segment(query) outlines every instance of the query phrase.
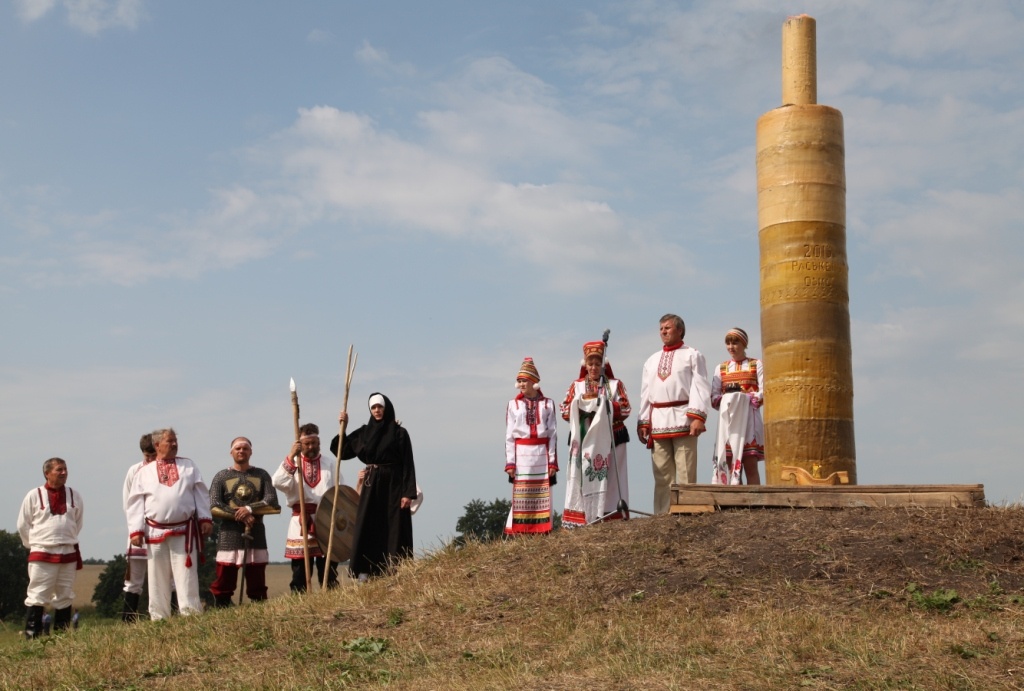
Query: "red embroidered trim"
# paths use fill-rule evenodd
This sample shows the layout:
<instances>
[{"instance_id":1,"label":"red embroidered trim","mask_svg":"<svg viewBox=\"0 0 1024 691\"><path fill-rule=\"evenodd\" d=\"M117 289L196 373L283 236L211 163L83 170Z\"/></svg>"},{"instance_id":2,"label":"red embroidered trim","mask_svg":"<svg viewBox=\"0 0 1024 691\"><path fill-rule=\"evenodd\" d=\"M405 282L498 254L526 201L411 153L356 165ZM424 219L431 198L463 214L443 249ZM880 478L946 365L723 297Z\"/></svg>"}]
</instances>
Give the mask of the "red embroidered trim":
<instances>
[{"instance_id":1,"label":"red embroidered trim","mask_svg":"<svg viewBox=\"0 0 1024 691\"><path fill-rule=\"evenodd\" d=\"M177 482L179 478L178 468L174 459L167 461L158 458L155 462L158 481L162 484L168 487L172 487Z\"/></svg>"},{"instance_id":2,"label":"red embroidered trim","mask_svg":"<svg viewBox=\"0 0 1024 691\"><path fill-rule=\"evenodd\" d=\"M313 487L319 484L321 476L321 469L320 465L321 455L313 459L309 459L304 456L301 456L302 473L307 485Z\"/></svg>"},{"instance_id":3,"label":"red embroidered trim","mask_svg":"<svg viewBox=\"0 0 1024 691\"><path fill-rule=\"evenodd\" d=\"M675 351L679 347L673 347L665 346L660 358L657 372L657 376L663 381L669 378L672 372L672 367Z\"/></svg>"}]
</instances>

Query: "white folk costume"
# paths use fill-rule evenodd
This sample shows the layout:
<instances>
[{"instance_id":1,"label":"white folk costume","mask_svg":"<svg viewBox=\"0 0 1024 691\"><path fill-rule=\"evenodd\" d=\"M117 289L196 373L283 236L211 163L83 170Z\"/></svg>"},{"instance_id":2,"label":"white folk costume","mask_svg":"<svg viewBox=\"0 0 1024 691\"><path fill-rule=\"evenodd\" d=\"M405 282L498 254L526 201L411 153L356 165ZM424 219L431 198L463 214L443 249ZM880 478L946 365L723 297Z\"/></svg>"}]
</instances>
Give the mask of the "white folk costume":
<instances>
[{"instance_id":1,"label":"white folk costume","mask_svg":"<svg viewBox=\"0 0 1024 691\"><path fill-rule=\"evenodd\" d=\"M24 498L17 522L17 528L23 545L29 549L28 563L29 583L25 605L30 608L39 608L38 613L42 616L42 607L52 606L59 618L65 610L70 623L71 607L75 595L72 589L76 571L83 567L78 544L78 537L83 523L83 502L80 494L67 485L57 489L44 485L31 490Z\"/></svg>"},{"instance_id":2,"label":"white folk costume","mask_svg":"<svg viewBox=\"0 0 1024 691\"><path fill-rule=\"evenodd\" d=\"M699 351L681 343L674 346L666 346L648 358L643 367L641 390L641 399L638 425L649 428L651 439L660 439L689 436L690 419L706 420L710 407L710 389L705 358Z\"/></svg>"},{"instance_id":3,"label":"white folk costume","mask_svg":"<svg viewBox=\"0 0 1024 691\"><path fill-rule=\"evenodd\" d=\"M170 460L158 459L141 467L136 474L128 497L127 514L130 537L143 536L148 550L149 612L152 620L170 617L172 581L178 597L179 611L186 615L202 611L198 579L198 562L203 558L201 524L212 524L208 490L199 470L189 458L177 457Z\"/></svg>"},{"instance_id":4,"label":"white folk costume","mask_svg":"<svg viewBox=\"0 0 1024 691\"><path fill-rule=\"evenodd\" d=\"M761 360L746 358L741 361L730 360L722 363L716 368L712 383L712 405L721 411L716 440L715 462L712 484L741 485L742 457L764 458L764 428L759 408L763 398L763 372ZM742 449L740 454L735 453L734 449Z\"/></svg>"},{"instance_id":5,"label":"white folk costume","mask_svg":"<svg viewBox=\"0 0 1024 691\"><path fill-rule=\"evenodd\" d=\"M642 437L648 436L648 447L652 449L652 462L655 480L654 513L667 513L670 507L670 484L696 482L697 459L696 438L690 436L690 421L697 418L705 422L710 408L710 389L705 358L700 352L680 342L674 345L667 345L647 359L643 367L640 400L638 431Z\"/></svg>"},{"instance_id":6,"label":"white folk costume","mask_svg":"<svg viewBox=\"0 0 1024 691\"><path fill-rule=\"evenodd\" d=\"M629 519L617 508L621 499L628 505L628 469L626 448L629 437L623 421L631 414L631 406L624 385L613 377L610 365L605 363L604 382L592 381L587 377L585 366L581 367L580 378L572 383L560 408L563 419L569 421L570 431L569 441L570 447L563 525L568 528L584 526L597 520ZM584 355L600 355L603 359L604 343L597 341L584 344Z\"/></svg>"},{"instance_id":7,"label":"white folk costume","mask_svg":"<svg viewBox=\"0 0 1024 691\"><path fill-rule=\"evenodd\" d=\"M148 551L145 545L139 546L133 546L129 537L125 555L128 561L128 566L126 570L124 585L124 592L141 595L144 585L147 566ZM123 488L123 509L127 517L128 500L134 479L138 471L148 463L144 460L132 465L127 472Z\"/></svg>"},{"instance_id":8,"label":"white folk costume","mask_svg":"<svg viewBox=\"0 0 1024 691\"><path fill-rule=\"evenodd\" d=\"M284 494L284 504L290 507L292 515L289 523L284 556L288 559L304 559L304 554L301 519L300 518L300 497L297 477L304 477L303 492L306 506L307 530L309 554L311 558L324 557L315 536L314 518L321 499L328 490L334 488L333 475L330 465L322 460L322 454L310 460L300 453L302 474L297 474L297 467L290 458L286 458L274 473L272 480L275 487ZM339 483L344 484L344 479L339 477Z\"/></svg>"},{"instance_id":9,"label":"white folk costume","mask_svg":"<svg viewBox=\"0 0 1024 691\"><path fill-rule=\"evenodd\" d=\"M505 472L514 471L509 480L513 483L512 504L504 529L505 534L549 533L552 529L552 513L551 486L554 480L552 473L558 471L557 452L557 417L554 402L549 398L545 398L538 387L535 398L528 398L522 392L508 403L506 413ZM525 378L538 385L539 375L531 358L525 358L517 378Z\"/></svg>"}]
</instances>

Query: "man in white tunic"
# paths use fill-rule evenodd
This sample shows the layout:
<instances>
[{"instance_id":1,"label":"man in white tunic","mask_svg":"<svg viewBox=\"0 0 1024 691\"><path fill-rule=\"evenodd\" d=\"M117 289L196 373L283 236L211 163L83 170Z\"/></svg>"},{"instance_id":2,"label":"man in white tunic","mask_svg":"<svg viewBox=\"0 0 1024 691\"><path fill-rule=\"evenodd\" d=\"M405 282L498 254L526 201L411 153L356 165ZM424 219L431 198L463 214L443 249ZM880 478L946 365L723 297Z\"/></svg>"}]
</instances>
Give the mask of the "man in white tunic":
<instances>
[{"instance_id":1,"label":"man in white tunic","mask_svg":"<svg viewBox=\"0 0 1024 691\"><path fill-rule=\"evenodd\" d=\"M42 634L44 608L51 605L54 610L54 628L58 631L69 629L71 623L74 594L72 589L76 571L83 567L78 541L83 519L83 504L81 496L67 485L67 464L62 458L49 458L43 465L45 484L30 491L23 501L17 522L18 531L23 544L29 549L28 563L29 583L25 604L28 609L25 636L32 639Z\"/></svg>"},{"instance_id":2,"label":"man in white tunic","mask_svg":"<svg viewBox=\"0 0 1024 691\"><path fill-rule=\"evenodd\" d=\"M171 615L171 582L177 592L180 612L185 615L202 612L202 605L199 593L198 563L202 556L202 540L213 531L208 489L199 470L191 460L177 455L178 445L175 430L169 428L153 431L152 436L157 455L156 460L139 469L129 494L127 513L130 540L134 546L146 545L148 550L149 611L151 619L158 620Z\"/></svg>"},{"instance_id":3,"label":"man in white tunic","mask_svg":"<svg viewBox=\"0 0 1024 691\"><path fill-rule=\"evenodd\" d=\"M652 463L655 482L654 497L654 513L667 513L670 508L670 485L697 482L697 439L705 430L705 423L710 407L710 389L705 358L700 352L684 344L685 324L677 315L667 314L659 321L659 331L663 344L662 350L653 354L645 363L642 375L639 418L637 430L639 439L652 450Z\"/></svg>"},{"instance_id":4,"label":"man in white tunic","mask_svg":"<svg viewBox=\"0 0 1024 691\"><path fill-rule=\"evenodd\" d=\"M128 564L124 584L124 604L122 614L122 620L128 624L137 621L139 604L146 577L148 552L145 546L134 546L129 538L127 547L126 556ZM150 433L145 433L140 439L140 449L143 455L143 460L132 465L127 472L123 489L123 508L127 517L127 510L128 500L135 476L142 467L156 459L156 452Z\"/></svg>"},{"instance_id":5,"label":"man in white tunic","mask_svg":"<svg viewBox=\"0 0 1024 691\"><path fill-rule=\"evenodd\" d=\"M300 491L305 503L306 535L309 556L316 568L319 574L318 583L323 583L324 569L328 565L315 536L314 518L321 499L328 490L334 487L333 474L328 463L323 462L320 451L319 429L317 425L310 423L300 426L300 438L293 445L288 455L275 472L272 479L274 486L285 495L285 503L293 509L286 539L285 558L291 560L292 576L290 587L292 592L306 592L306 568L301 511ZM329 565L328 588L337 587L337 562L331 561ZM337 481L343 485L343 480L340 476Z\"/></svg>"}]
</instances>

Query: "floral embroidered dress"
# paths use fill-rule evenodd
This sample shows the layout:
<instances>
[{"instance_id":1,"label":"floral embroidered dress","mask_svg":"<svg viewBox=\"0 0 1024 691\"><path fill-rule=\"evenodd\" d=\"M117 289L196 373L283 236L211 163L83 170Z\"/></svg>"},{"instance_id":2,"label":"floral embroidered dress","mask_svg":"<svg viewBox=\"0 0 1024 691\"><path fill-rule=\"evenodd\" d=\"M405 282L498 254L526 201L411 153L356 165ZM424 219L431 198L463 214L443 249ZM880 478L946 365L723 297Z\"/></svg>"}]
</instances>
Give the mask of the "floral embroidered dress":
<instances>
[{"instance_id":1,"label":"floral embroidered dress","mask_svg":"<svg viewBox=\"0 0 1024 691\"><path fill-rule=\"evenodd\" d=\"M741 361L730 360L722 363L716 368L712 383L712 406L720 410L720 417L716 439L715 465L711 484L739 485L742 469L742 457L764 458L764 429L759 407L763 399L763 371L760 359L746 358ZM738 455L733 451L738 448L743 452Z\"/></svg>"},{"instance_id":2,"label":"floral embroidered dress","mask_svg":"<svg viewBox=\"0 0 1024 691\"><path fill-rule=\"evenodd\" d=\"M629 518L617 509L620 499L628 503L628 472L626 446L628 435L623 423L632 410L625 388L620 381L609 377L606 385L591 381L584 376L571 384L561 408L562 417L570 423L570 449L563 526L569 528L583 526L600 519L607 520Z\"/></svg>"}]
</instances>

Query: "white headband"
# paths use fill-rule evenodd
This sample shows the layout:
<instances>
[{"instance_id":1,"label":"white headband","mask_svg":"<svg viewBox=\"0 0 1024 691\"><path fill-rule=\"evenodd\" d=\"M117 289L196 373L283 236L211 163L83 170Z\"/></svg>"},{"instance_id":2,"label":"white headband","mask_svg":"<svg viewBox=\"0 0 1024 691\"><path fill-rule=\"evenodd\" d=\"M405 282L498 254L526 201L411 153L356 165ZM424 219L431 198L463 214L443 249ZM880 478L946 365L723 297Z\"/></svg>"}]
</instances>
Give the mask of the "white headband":
<instances>
[{"instance_id":1,"label":"white headband","mask_svg":"<svg viewBox=\"0 0 1024 691\"><path fill-rule=\"evenodd\" d=\"M383 395L379 394L374 394L369 400L369 407L371 408L375 405L380 405L385 408L385 401Z\"/></svg>"}]
</instances>

